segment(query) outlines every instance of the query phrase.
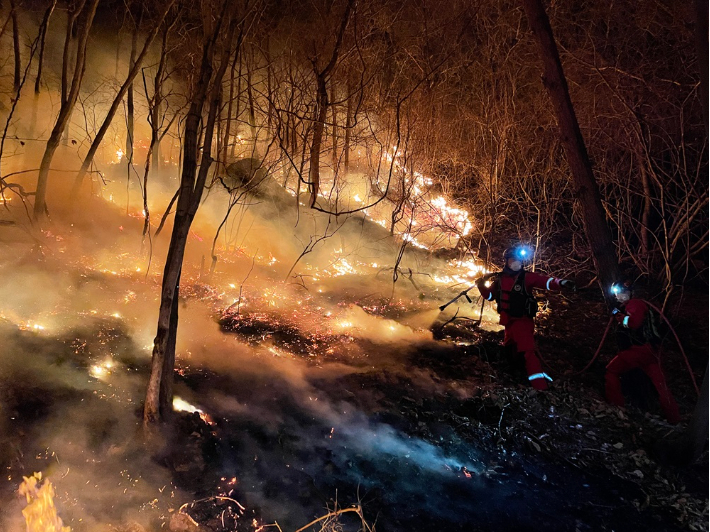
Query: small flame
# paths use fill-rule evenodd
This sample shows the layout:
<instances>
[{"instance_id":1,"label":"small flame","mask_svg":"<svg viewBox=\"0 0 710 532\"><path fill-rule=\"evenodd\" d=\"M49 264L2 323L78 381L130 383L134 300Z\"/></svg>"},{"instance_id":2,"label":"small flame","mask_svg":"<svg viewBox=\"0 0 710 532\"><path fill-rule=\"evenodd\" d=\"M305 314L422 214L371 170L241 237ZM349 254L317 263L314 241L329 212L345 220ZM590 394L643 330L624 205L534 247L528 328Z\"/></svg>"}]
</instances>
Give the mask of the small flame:
<instances>
[{"instance_id":1,"label":"small flame","mask_svg":"<svg viewBox=\"0 0 710 532\"><path fill-rule=\"evenodd\" d=\"M193 413L197 412L198 414L204 412L200 409L177 396L174 396L173 403L173 409L177 411L184 411Z\"/></svg>"},{"instance_id":2,"label":"small flame","mask_svg":"<svg viewBox=\"0 0 710 532\"><path fill-rule=\"evenodd\" d=\"M27 505L22 511L23 515L25 519L27 532L71 532L70 527L64 527L61 518L58 516L54 501L55 492L53 484L48 480L42 483L42 475L40 471L29 477L23 477L23 481L18 490L19 494L26 497Z\"/></svg>"}]
</instances>

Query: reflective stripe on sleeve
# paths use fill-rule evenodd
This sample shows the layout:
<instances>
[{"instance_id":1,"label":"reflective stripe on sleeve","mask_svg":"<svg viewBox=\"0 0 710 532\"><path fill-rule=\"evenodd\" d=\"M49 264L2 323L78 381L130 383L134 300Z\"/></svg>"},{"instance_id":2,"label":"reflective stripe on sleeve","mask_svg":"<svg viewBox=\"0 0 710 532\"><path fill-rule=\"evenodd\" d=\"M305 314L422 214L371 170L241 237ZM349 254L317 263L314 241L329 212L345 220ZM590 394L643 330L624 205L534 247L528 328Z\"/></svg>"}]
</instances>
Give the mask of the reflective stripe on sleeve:
<instances>
[{"instance_id":1,"label":"reflective stripe on sleeve","mask_svg":"<svg viewBox=\"0 0 710 532\"><path fill-rule=\"evenodd\" d=\"M487 300L490 301L493 299L493 295L492 292L490 292L488 297Z\"/></svg>"},{"instance_id":2,"label":"reflective stripe on sleeve","mask_svg":"<svg viewBox=\"0 0 710 532\"><path fill-rule=\"evenodd\" d=\"M550 285L554 278L550 277L547 282L546 287L547 290L550 290Z\"/></svg>"},{"instance_id":3,"label":"reflective stripe on sleeve","mask_svg":"<svg viewBox=\"0 0 710 532\"><path fill-rule=\"evenodd\" d=\"M542 378L544 378L552 382L552 379L546 373L542 372L543 373L537 373L529 376L528 379L530 381Z\"/></svg>"},{"instance_id":4,"label":"reflective stripe on sleeve","mask_svg":"<svg viewBox=\"0 0 710 532\"><path fill-rule=\"evenodd\" d=\"M627 328L630 326L628 324L630 316L626 315L623 320L622 325Z\"/></svg>"}]
</instances>

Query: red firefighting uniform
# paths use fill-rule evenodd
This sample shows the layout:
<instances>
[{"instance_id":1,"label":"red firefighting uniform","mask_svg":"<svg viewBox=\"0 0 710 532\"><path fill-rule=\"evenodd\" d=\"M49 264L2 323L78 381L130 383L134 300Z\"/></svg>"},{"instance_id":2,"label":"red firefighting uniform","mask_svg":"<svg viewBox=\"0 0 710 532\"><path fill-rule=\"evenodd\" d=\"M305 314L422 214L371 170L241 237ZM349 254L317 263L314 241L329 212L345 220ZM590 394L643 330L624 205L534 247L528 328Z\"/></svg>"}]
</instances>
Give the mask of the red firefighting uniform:
<instances>
[{"instance_id":1,"label":"red firefighting uniform","mask_svg":"<svg viewBox=\"0 0 710 532\"><path fill-rule=\"evenodd\" d=\"M480 282L477 286L482 296L489 301L500 298L497 310L500 315L499 323L505 327L503 346L511 346L519 353L523 354L529 381L534 388L540 390L547 389L547 379L551 380L542 370L541 363L535 353L534 332L534 322L532 317L526 316L511 316L509 312L510 308L511 292L516 284L516 280L522 271L514 272L506 269L488 288ZM538 273L526 271L524 275L524 286L526 294L532 294L532 289L559 290L562 279L540 275Z\"/></svg>"},{"instance_id":2,"label":"red firefighting uniform","mask_svg":"<svg viewBox=\"0 0 710 532\"><path fill-rule=\"evenodd\" d=\"M650 308L640 299L629 299L622 311L614 315L619 325L621 333L629 331L621 338L625 339L625 344L621 344L622 349L606 367L605 384L606 399L609 403L624 407L625 401L622 391L620 378L622 374L639 367L651 380L657 391L662 409L669 423L676 424L680 421L679 409L668 387L660 365L660 351L651 345L643 335L643 327Z\"/></svg>"}]
</instances>

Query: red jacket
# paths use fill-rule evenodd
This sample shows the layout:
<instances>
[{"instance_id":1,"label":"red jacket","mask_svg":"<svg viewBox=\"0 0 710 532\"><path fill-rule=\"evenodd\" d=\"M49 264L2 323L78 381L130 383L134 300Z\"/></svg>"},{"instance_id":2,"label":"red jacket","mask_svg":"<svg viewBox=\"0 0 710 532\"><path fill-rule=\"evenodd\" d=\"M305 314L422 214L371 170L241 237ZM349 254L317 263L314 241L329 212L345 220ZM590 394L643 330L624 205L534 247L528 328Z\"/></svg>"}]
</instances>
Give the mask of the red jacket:
<instances>
[{"instance_id":1,"label":"red jacket","mask_svg":"<svg viewBox=\"0 0 710 532\"><path fill-rule=\"evenodd\" d=\"M648 306L643 300L637 299L630 299L624 307L622 312L620 312L615 315L617 322L626 328L636 330L642 327L648 310Z\"/></svg>"},{"instance_id":2,"label":"red jacket","mask_svg":"<svg viewBox=\"0 0 710 532\"><path fill-rule=\"evenodd\" d=\"M507 303L509 299L517 278L523 270L513 273L505 270L487 287L482 283L478 283L477 286L482 296L489 301L496 300L500 297L500 301L498 311L500 315L499 324L506 326L511 320L520 319L510 316L506 310L508 307ZM559 290L562 279L543 275L529 271L525 271L524 284L525 291L532 296L532 289L553 290Z\"/></svg>"},{"instance_id":3,"label":"red jacket","mask_svg":"<svg viewBox=\"0 0 710 532\"><path fill-rule=\"evenodd\" d=\"M649 309L648 305L642 300L638 299L630 299L618 313L614 316L619 326L617 340L620 348L625 349L633 345L643 345L650 342L645 336L643 328Z\"/></svg>"}]
</instances>

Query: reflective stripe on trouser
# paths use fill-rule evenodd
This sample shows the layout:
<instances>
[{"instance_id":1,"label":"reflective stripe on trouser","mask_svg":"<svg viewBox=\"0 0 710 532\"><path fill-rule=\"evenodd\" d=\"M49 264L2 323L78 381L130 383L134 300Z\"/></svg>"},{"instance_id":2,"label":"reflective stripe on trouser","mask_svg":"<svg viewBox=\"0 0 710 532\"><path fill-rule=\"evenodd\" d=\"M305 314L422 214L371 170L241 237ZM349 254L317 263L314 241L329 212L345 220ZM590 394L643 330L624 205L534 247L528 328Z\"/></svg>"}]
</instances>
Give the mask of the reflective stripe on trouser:
<instances>
[{"instance_id":1,"label":"reflective stripe on trouser","mask_svg":"<svg viewBox=\"0 0 710 532\"><path fill-rule=\"evenodd\" d=\"M548 388L547 381L544 377L540 378L531 378L532 376L543 373L541 363L535 353L534 340L534 321L528 317L512 318L505 326L504 345L514 344L516 351L523 354L525 362L526 371L529 381L533 388L540 390L544 390Z\"/></svg>"},{"instance_id":2,"label":"reflective stripe on trouser","mask_svg":"<svg viewBox=\"0 0 710 532\"><path fill-rule=\"evenodd\" d=\"M533 388L540 390L545 390L548 388L547 379L551 380L542 370L541 364L534 351L526 351L524 354L526 364L526 368L528 375L528 379Z\"/></svg>"},{"instance_id":3,"label":"reflective stripe on trouser","mask_svg":"<svg viewBox=\"0 0 710 532\"><path fill-rule=\"evenodd\" d=\"M543 378L551 382L552 382L552 378L548 375L546 373L542 372L543 373L537 373L529 376L528 379L530 381Z\"/></svg>"}]
</instances>

